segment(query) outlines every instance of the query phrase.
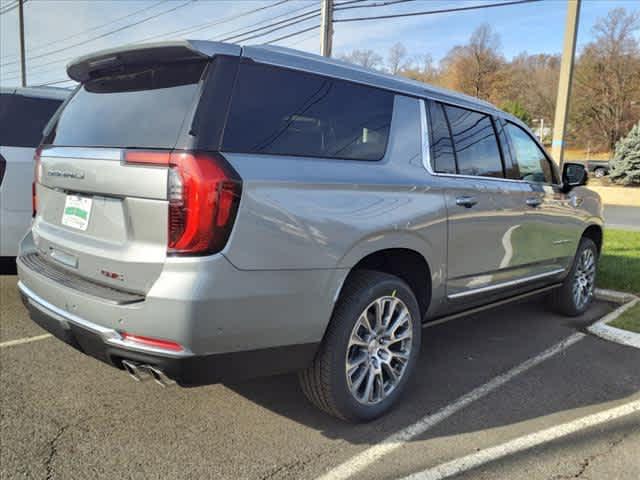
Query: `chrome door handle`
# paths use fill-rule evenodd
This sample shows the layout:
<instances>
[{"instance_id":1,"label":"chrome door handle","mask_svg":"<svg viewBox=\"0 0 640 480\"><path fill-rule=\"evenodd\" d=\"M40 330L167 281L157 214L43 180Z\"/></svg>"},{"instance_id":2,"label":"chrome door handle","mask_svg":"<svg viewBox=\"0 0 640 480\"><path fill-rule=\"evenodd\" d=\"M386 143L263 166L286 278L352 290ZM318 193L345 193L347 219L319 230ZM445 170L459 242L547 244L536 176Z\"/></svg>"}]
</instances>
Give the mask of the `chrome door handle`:
<instances>
[{"instance_id":1,"label":"chrome door handle","mask_svg":"<svg viewBox=\"0 0 640 480\"><path fill-rule=\"evenodd\" d=\"M539 198L536 197L526 198L526 204L529 206L533 207L537 207L542 204L542 200Z\"/></svg>"},{"instance_id":2,"label":"chrome door handle","mask_svg":"<svg viewBox=\"0 0 640 480\"><path fill-rule=\"evenodd\" d=\"M456 198L456 205L460 206L464 206L466 208L470 208L474 206L477 202L476 198L471 196L462 196Z\"/></svg>"}]
</instances>

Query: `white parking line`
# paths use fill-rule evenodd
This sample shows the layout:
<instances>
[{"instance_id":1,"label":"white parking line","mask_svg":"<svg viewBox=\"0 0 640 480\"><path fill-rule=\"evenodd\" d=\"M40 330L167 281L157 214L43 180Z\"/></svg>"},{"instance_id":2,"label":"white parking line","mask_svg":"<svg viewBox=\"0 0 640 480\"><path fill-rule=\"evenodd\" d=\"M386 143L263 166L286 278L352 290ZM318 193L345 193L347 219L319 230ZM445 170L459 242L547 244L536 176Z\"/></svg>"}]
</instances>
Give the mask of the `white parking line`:
<instances>
[{"instance_id":1,"label":"white parking line","mask_svg":"<svg viewBox=\"0 0 640 480\"><path fill-rule=\"evenodd\" d=\"M572 345L583 339L586 335L582 333L575 333L541 353L529 359L503 374L494 378L481 386L464 395L435 413L422 418L415 423L391 435L378 444L371 447L321 476L318 480L340 480L349 478L365 469L383 456L399 448L404 444L427 431L477 400L482 398L528 370L563 351Z\"/></svg>"},{"instance_id":2,"label":"white parking line","mask_svg":"<svg viewBox=\"0 0 640 480\"><path fill-rule=\"evenodd\" d=\"M485 449L406 477L404 480L440 480L463 473L488 463L502 458L561 438L588 428L596 426L640 411L640 399L630 403L591 415L563 424L518 438L497 446Z\"/></svg>"},{"instance_id":3,"label":"white parking line","mask_svg":"<svg viewBox=\"0 0 640 480\"><path fill-rule=\"evenodd\" d=\"M0 348L4 348L23 344L30 343L46 339L52 337L50 333L37 336L29 337L8 341L0 343Z\"/></svg>"}]
</instances>

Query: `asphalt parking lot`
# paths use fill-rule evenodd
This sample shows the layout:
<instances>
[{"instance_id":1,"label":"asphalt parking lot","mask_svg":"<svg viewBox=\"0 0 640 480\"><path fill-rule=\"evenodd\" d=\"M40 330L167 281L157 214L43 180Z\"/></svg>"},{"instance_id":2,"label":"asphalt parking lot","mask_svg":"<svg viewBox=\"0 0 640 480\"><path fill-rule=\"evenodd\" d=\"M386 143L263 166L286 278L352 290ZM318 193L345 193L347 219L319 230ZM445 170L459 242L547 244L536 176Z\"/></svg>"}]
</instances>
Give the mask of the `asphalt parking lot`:
<instances>
[{"instance_id":1,"label":"asphalt parking lot","mask_svg":"<svg viewBox=\"0 0 640 480\"><path fill-rule=\"evenodd\" d=\"M305 400L293 375L191 389L162 388L151 382L136 384L127 375L79 353L53 338L0 347L0 478L76 479L99 478L190 478L271 479L339 478L392 479L422 472L420 478L434 478L434 467L466 456L482 454L535 433L640 402L640 351L584 334L585 328L614 307L600 301L583 317L569 319L549 313L539 298L426 329L418 374L396 411L368 425L349 425L322 414ZM601 478L638 480L640 472L640 410L519 451L502 455L456 477L467 479L530 479ZM15 290L16 276L0 276L0 344L44 334L27 317Z\"/></svg>"}]
</instances>

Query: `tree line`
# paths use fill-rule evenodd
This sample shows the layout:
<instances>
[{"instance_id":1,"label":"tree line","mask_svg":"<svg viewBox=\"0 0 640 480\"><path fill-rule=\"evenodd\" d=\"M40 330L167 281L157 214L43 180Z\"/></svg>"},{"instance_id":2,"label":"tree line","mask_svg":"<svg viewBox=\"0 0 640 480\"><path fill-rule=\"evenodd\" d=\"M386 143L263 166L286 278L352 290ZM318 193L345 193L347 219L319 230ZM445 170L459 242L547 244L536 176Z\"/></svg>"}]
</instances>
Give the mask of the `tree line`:
<instances>
[{"instance_id":1,"label":"tree line","mask_svg":"<svg viewBox=\"0 0 640 480\"><path fill-rule=\"evenodd\" d=\"M507 61L502 53L500 36L486 23L476 28L466 44L454 46L437 64L429 54L411 56L403 44L397 43L391 47L385 57L372 50L358 49L342 55L340 59L369 68L381 70L461 92L489 101L517 116L533 127L541 119L550 127L554 116L560 65L560 54L529 54L524 52ZM592 40L577 52L571 93L568 129L568 145L595 151L613 151L617 141L629 132L640 117L640 43L636 35L640 27L640 12L617 8L609 11L606 16L597 20L592 30Z\"/></svg>"}]
</instances>

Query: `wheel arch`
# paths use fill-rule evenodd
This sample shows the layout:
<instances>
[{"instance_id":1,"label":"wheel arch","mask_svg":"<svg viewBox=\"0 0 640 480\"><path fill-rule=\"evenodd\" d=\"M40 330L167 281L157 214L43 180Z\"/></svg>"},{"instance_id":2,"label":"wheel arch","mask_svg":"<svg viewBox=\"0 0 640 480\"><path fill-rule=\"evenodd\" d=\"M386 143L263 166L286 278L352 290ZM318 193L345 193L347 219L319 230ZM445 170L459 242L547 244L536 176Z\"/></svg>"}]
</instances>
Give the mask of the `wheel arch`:
<instances>
[{"instance_id":1,"label":"wheel arch","mask_svg":"<svg viewBox=\"0 0 640 480\"><path fill-rule=\"evenodd\" d=\"M603 230L601 226L594 224L590 224L583 232L581 238L589 238L595 243L598 250L598 254L600 254L602 249L603 243Z\"/></svg>"},{"instance_id":2,"label":"wheel arch","mask_svg":"<svg viewBox=\"0 0 640 480\"><path fill-rule=\"evenodd\" d=\"M390 274L399 277L409 285L417 300L421 315L425 314L431 302L432 296L432 270L425 256L414 249L402 247L392 247L370 252L358 260L350 269L339 289L336 299L338 299L342 290L354 273L363 270L372 270Z\"/></svg>"}]
</instances>

